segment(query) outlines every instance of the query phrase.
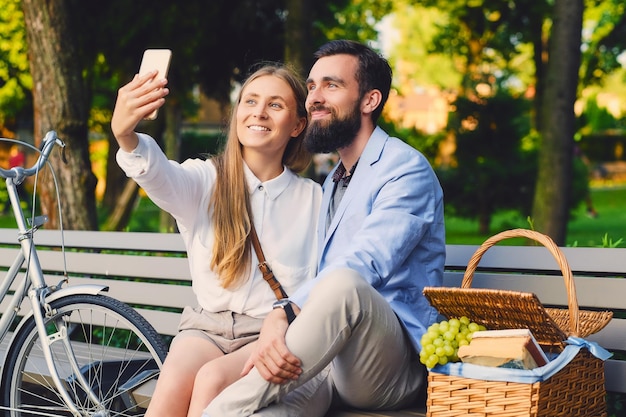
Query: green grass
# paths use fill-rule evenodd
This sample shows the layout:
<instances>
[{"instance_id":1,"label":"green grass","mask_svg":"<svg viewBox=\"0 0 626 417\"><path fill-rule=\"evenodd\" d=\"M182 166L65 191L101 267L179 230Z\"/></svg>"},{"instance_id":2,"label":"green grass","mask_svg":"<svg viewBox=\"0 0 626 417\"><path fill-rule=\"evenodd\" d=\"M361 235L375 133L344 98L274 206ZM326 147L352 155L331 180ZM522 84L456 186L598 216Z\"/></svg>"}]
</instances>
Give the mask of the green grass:
<instances>
[{"instance_id":1,"label":"green grass","mask_svg":"<svg viewBox=\"0 0 626 417\"><path fill-rule=\"evenodd\" d=\"M622 240L618 247L626 247L626 187L618 188L598 188L592 190L592 201L598 213L598 217L594 218L587 216L583 206L577 212L577 216L569 223L567 243L570 246L583 246L587 247L602 246L602 240L606 233L609 241L615 242L622 238Z\"/></svg>"},{"instance_id":2,"label":"green grass","mask_svg":"<svg viewBox=\"0 0 626 417\"><path fill-rule=\"evenodd\" d=\"M617 247L626 247L626 187L614 187L610 188L594 188L591 195L594 206L599 215L594 218L587 216L585 205L581 205L574 213L573 217L569 223L566 241L566 246L594 247L603 246L603 240L606 234L606 241L614 243L623 238ZM486 235L478 234L478 222L452 217L446 217L446 244L470 244L475 245L481 243L490 236L504 230L515 228L531 228L526 218L514 212L503 212L495 215L492 222L490 233ZM502 244L520 244L521 240L512 239L502 242Z\"/></svg>"}]
</instances>

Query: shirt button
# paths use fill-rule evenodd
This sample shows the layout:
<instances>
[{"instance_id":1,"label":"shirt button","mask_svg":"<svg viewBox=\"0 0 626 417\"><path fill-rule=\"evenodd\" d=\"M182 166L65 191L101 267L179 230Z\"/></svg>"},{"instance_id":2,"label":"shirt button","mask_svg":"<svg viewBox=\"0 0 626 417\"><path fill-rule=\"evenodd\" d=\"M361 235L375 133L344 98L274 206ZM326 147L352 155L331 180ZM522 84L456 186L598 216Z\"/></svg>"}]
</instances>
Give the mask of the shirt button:
<instances>
[{"instance_id":1,"label":"shirt button","mask_svg":"<svg viewBox=\"0 0 626 417\"><path fill-rule=\"evenodd\" d=\"M259 185L258 188L259 191L262 191L264 189L263 185Z\"/></svg>"}]
</instances>

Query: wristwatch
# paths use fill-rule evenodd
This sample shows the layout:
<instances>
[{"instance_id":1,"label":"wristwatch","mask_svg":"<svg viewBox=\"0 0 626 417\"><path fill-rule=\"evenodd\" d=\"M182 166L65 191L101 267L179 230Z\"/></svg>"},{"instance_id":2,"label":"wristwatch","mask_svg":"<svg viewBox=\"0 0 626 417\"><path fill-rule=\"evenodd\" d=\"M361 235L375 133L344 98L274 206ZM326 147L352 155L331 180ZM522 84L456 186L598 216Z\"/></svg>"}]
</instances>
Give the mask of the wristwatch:
<instances>
[{"instance_id":1,"label":"wristwatch","mask_svg":"<svg viewBox=\"0 0 626 417\"><path fill-rule=\"evenodd\" d=\"M284 298L276 301L273 304L273 309L281 308L285 311L287 318L288 324L290 324L295 320L296 316L292 307L289 299Z\"/></svg>"}]
</instances>

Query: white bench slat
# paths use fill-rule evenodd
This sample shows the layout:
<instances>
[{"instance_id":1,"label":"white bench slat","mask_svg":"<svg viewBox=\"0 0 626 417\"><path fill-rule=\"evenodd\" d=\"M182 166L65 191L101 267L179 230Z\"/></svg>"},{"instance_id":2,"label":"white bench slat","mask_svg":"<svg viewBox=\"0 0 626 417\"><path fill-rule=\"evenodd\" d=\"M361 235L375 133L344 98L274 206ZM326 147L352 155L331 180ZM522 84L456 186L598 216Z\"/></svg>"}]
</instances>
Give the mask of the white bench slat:
<instances>
[{"instance_id":1,"label":"white bench slat","mask_svg":"<svg viewBox=\"0 0 626 417\"><path fill-rule=\"evenodd\" d=\"M58 251L46 250L38 250L40 263L45 271L63 272L65 264L69 273L78 274L129 277L190 281L190 274L187 258L114 254L70 252L65 252L65 261L62 253ZM0 248L0 265L5 265L12 261L17 255L19 250L11 248Z\"/></svg>"},{"instance_id":2,"label":"white bench slat","mask_svg":"<svg viewBox=\"0 0 626 417\"><path fill-rule=\"evenodd\" d=\"M514 291L529 292L537 294L542 303L549 305L567 305L567 294L565 288L563 276L533 275L527 275L514 273L504 274L480 272L474 275L471 288L491 288ZM580 308L621 309L626 307L624 300L625 280L621 278L575 277L574 278L578 303ZM444 286L457 287L461 285L463 274L458 272L446 272L444 280ZM603 291L597 291L600 287Z\"/></svg>"},{"instance_id":3,"label":"white bench slat","mask_svg":"<svg viewBox=\"0 0 626 417\"><path fill-rule=\"evenodd\" d=\"M597 333L586 337L590 340L596 342L607 349L626 350L626 319L614 318L606 327Z\"/></svg>"},{"instance_id":4,"label":"white bench slat","mask_svg":"<svg viewBox=\"0 0 626 417\"><path fill-rule=\"evenodd\" d=\"M105 254L89 253L67 252L66 257L68 272L72 273L96 275L138 277L178 280L189 280L190 276L187 258L129 255ZM59 252L47 251L39 251L41 265L43 269L59 271L63 270L63 258Z\"/></svg>"},{"instance_id":5,"label":"white bench slat","mask_svg":"<svg viewBox=\"0 0 626 417\"><path fill-rule=\"evenodd\" d=\"M609 359L605 363L604 370L605 368L605 390L612 392L619 392L624 393L625 389L624 385L624 381L626 381L626 362L622 361Z\"/></svg>"},{"instance_id":6,"label":"white bench slat","mask_svg":"<svg viewBox=\"0 0 626 417\"><path fill-rule=\"evenodd\" d=\"M519 246L503 246L495 245L487 250L481 258L478 267L500 268L512 270L553 270L558 269L557 262L549 251L544 246L524 246L524 253L522 257L519 252ZM623 277L626 273L626 248L573 248L565 247L560 249L566 258L571 269L574 273L579 272L615 273ZM464 267L468 264L469 260L478 247L473 245L446 245L446 265Z\"/></svg>"},{"instance_id":7,"label":"white bench slat","mask_svg":"<svg viewBox=\"0 0 626 417\"><path fill-rule=\"evenodd\" d=\"M106 295L123 301L130 304L136 304L148 306L166 306L170 308L174 308L181 309L193 303L195 296L190 286L128 281L99 279L93 278L70 277L69 285L93 284L107 286L109 289Z\"/></svg>"},{"instance_id":8,"label":"white bench slat","mask_svg":"<svg viewBox=\"0 0 626 417\"><path fill-rule=\"evenodd\" d=\"M158 233L158 239L155 239L155 233L144 232L116 232L94 231L81 231L73 230L63 232L64 243L68 247L110 249L132 250L184 252L185 250L184 243L179 233ZM59 247L61 244L61 232L54 230L48 230L42 229L35 233L35 243L38 245ZM16 243L16 233L11 229L0 229L0 242ZM124 238L120 239L122 233Z\"/></svg>"}]
</instances>

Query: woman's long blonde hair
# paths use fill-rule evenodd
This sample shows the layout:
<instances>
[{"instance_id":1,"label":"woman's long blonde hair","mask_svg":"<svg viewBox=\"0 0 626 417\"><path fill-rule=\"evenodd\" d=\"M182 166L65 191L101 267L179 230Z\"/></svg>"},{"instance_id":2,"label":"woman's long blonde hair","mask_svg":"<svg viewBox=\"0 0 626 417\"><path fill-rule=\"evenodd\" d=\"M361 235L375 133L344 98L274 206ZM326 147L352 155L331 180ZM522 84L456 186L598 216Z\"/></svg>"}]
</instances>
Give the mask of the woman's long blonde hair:
<instances>
[{"instance_id":1,"label":"woman's long blonde hair","mask_svg":"<svg viewBox=\"0 0 626 417\"><path fill-rule=\"evenodd\" d=\"M251 244L249 237L252 219L249 194L243 168L243 155L236 128L236 112L241 100L242 92L250 82L260 77L269 75L280 78L289 84L295 97L298 118L307 117L305 102L307 92L303 81L296 71L284 65L272 63L264 65L249 76L242 86L232 111L224 152L212 159L217 171L216 185L212 197L213 218L215 237L211 267L218 275L223 287L228 288L241 284L249 272ZM307 168L311 161L311 154L304 148L302 138L304 130L300 135L289 140L281 162L291 170L298 173Z\"/></svg>"}]
</instances>

